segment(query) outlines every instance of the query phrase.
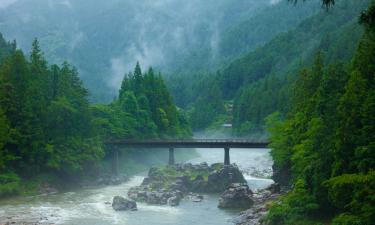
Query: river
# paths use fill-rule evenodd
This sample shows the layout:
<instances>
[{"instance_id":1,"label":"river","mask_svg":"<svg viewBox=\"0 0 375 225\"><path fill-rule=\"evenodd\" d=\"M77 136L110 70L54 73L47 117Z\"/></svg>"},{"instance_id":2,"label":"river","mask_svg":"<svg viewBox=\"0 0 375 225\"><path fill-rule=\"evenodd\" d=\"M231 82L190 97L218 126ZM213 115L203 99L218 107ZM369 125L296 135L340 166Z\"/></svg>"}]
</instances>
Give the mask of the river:
<instances>
[{"instance_id":1,"label":"river","mask_svg":"<svg viewBox=\"0 0 375 225\"><path fill-rule=\"evenodd\" d=\"M10 221L22 222L27 221L37 221L41 224L91 225L109 225L113 224L126 225L189 225L194 224L201 225L230 225L233 217L237 215L239 211L221 210L217 208L219 195L205 195L204 201L198 203L194 203L188 200L183 200L178 207L162 206L156 206L138 203L138 211L132 212L118 212L114 211L108 202L111 202L113 196L118 195L126 196L127 191L130 187L139 185L145 176L139 175L133 177L127 182L121 185L96 188L84 189L77 191L44 196L22 197L14 198L6 201L0 202L0 224ZM271 175L271 171L272 161L269 155L269 149L231 149L231 163L236 163L244 173L249 185L253 190L266 187L274 181L266 178ZM208 162L209 164L223 161L224 155L224 149L197 149L200 156L189 162L195 163Z\"/></svg>"}]
</instances>

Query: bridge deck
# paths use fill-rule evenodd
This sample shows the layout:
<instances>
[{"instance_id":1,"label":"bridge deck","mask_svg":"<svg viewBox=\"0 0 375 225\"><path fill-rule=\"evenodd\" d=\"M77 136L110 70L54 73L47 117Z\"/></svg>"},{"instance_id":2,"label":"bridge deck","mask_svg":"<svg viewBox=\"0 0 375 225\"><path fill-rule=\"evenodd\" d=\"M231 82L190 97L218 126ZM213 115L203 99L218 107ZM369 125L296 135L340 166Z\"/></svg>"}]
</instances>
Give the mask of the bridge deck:
<instances>
[{"instance_id":1,"label":"bridge deck","mask_svg":"<svg viewBox=\"0 0 375 225\"><path fill-rule=\"evenodd\" d=\"M256 142L251 140L241 139L176 139L170 140L114 140L107 142L107 144L116 145L126 147L133 147L154 148L267 148L270 142Z\"/></svg>"}]
</instances>

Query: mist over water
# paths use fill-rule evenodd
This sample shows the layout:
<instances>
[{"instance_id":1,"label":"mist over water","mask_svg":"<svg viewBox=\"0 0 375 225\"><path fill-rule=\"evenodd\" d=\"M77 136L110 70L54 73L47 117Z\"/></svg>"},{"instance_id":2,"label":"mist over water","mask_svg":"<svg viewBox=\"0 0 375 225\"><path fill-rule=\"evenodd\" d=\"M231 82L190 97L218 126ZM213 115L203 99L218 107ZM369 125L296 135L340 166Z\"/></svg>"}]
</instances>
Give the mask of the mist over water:
<instances>
[{"instance_id":1,"label":"mist over water","mask_svg":"<svg viewBox=\"0 0 375 225\"><path fill-rule=\"evenodd\" d=\"M6 221L8 217L12 217L12 221L41 221L43 225L52 223L70 225L97 225L110 224L133 225L157 224L184 225L198 224L213 225L227 225L232 224L232 218L238 214L238 211L228 210L221 210L217 208L219 195L205 195L204 201L200 203L194 203L189 200L184 199L178 207L148 205L143 203L138 203L138 211L134 212L118 212L113 210L110 204L104 204L107 202L111 202L113 197L117 195L126 196L128 189L133 186L139 185L145 176L135 176L125 183L117 186L110 186L98 188L86 189L77 191L46 196L24 197L20 197L2 202L0 209L0 221ZM231 162L237 164L243 171L251 189L264 188L273 182L272 180L263 178L257 178L252 175L256 171L262 171L263 176L268 177L272 164L268 149L231 149ZM205 162L210 163L223 162L224 154L224 149L196 149L201 156L189 161L193 163L198 163Z\"/></svg>"}]
</instances>

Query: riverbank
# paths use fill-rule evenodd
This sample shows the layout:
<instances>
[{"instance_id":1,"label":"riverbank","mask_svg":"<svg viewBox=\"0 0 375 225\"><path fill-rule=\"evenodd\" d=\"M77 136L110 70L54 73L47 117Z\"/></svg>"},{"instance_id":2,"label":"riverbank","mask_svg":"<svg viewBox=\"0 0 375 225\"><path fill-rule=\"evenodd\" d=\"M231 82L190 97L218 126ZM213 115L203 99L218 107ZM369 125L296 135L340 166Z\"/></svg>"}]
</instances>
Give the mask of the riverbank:
<instances>
[{"instance_id":1,"label":"riverbank","mask_svg":"<svg viewBox=\"0 0 375 225\"><path fill-rule=\"evenodd\" d=\"M83 171L72 177L67 177L60 174L52 173L41 173L31 178L20 178L17 176L6 178L9 182L7 185L0 186L0 205L2 200L5 200L20 196L24 197L60 193L72 191L76 191L82 188L88 188L99 187L109 185L117 185L126 181L132 176L134 176L148 170L150 167L167 165L168 159L168 150L159 149L157 154L142 154L142 156L136 157L129 157L124 150L120 155L119 176L115 176L111 174L112 165L110 160L106 160L98 162L97 171ZM180 149L176 151L176 162L184 162L190 160L199 156L195 150Z\"/></svg>"},{"instance_id":2,"label":"riverbank","mask_svg":"<svg viewBox=\"0 0 375 225\"><path fill-rule=\"evenodd\" d=\"M150 224L157 225L189 225L194 224L217 225L233 225L233 218L237 217L241 210L222 210L218 209L218 200L221 194L203 194L204 200L200 202L193 202L188 198L182 199L178 207L172 207L165 205L151 205L144 203L138 203L138 212L120 212L114 211L108 202L111 202L114 196L127 194L131 187L140 185L145 177L143 173L132 177L126 182L119 185L113 185L72 190L68 192L47 195L27 196L21 196L0 202L0 221L11 221L6 217L12 217L11 222L16 222L16 224L21 224L26 221L31 222L37 222L44 225L50 224L77 225L101 225L105 224L112 225L123 225L127 224L138 225ZM256 178L251 175L254 166L257 171L268 171L272 165L272 161L269 156L267 149L257 149L251 150L239 149L231 151L231 156L232 162L236 162L241 171L244 171L244 176L252 190L258 190L267 186L273 182L269 179L265 179L269 174L264 174L263 178ZM206 161L209 163L223 161L223 149L202 150L198 149L200 156L188 161L194 164L200 163Z\"/></svg>"}]
</instances>

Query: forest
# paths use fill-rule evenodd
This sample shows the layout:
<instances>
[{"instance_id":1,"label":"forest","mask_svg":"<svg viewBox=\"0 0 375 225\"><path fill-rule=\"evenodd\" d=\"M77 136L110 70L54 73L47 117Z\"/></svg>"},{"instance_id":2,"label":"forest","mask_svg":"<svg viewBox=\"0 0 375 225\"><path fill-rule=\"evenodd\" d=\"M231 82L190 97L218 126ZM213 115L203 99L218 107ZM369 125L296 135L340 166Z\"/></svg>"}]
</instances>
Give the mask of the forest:
<instances>
[{"instance_id":1,"label":"forest","mask_svg":"<svg viewBox=\"0 0 375 225\"><path fill-rule=\"evenodd\" d=\"M280 114L276 113L268 117L269 128L271 135L271 153L275 162L274 166L279 172L275 178L287 184L293 184L293 190L281 199L281 203L272 206L267 219L272 224L297 224L302 220L326 217L327 221L333 217L332 224L372 224L375 219L374 197L375 183L374 119L375 111L374 81L375 51L375 2L372 2L368 10L361 14L360 21L365 30L352 59L347 65L339 62L325 65L322 59L322 54L318 52L311 68L306 68L301 70L292 86L291 106L284 119L280 120Z\"/></svg>"},{"instance_id":2,"label":"forest","mask_svg":"<svg viewBox=\"0 0 375 225\"><path fill-rule=\"evenodd\" d=\"M139 63L135 66L134 73L125 74L118 97L109 104L91 104L88 100L88 91L83 85L75 68L66 62L61 65L49 65L40 49L38 40L34 40L32 50L29 56L25 56L23 52L17 48L16 43L8 43L1 36L0 101L1 140L0 163L1 174L0 179L0 196L14 194L32 189L32 185L36 185L34 181L30 183L31 187L22 187L23 181L43 175L41 179L66 180L74 180L87 175L88 171L104 171L101 161L111 156L111 148L104 145L105 141L116 138L152 138L185 137L191 136L191 130L184 115L175 106L160 74L156 74L151 67L146 73L142 73Z\"/></svg>"},{"instance_id":3,"label":"forest","mask_svg":"<svg viewBox=\"0 0 375 225\"><path fill-rule=\"evenodd\" d=\"M0 31L5 30L9 36L25 35L24 31L11 29L20 25L45 34L33 40L29 52L24 47L31 37L23 38L20 47L16 40L10 41L0 33L0 198L21 195L33 195L40 184L46 182L67 188L78 181L109 175L114 149L105 142L114 139L186 139L202 135L206 137L239 138L270 142L270 157L273 163L272 179L286 191L276 200L267 202L267 213L259 223L270 225L373 225L375 217L375 0L328 0L310 1L286 0L290 4L252 2L238 1L238 5L219 0L214 10L210 11L213 2L205 3L198 9L186 2L181 6L185 11L173 21L174 11L162 3L156 6L143 1L138 6L128 2L114 3L102 3L101 20L97 22L105 30L100 33L89 19L96 16L90 12L83 16L75 14L74 20L84 21L85 26L79 30L89 35L80 40L78 45L70 50L60 50L74 41L61 34L73 27L68 20L62 30L55 30L52 22L41 20L45 27L17 20L11 12L14 8L0 16ZM138 158L157 160L161 153L135 149L121 149L122 172L132 173L145 171ZM142 13L138 7L160 23L165 22L168 30L151 20L143 23ZM120 12L120 5L135 9L127 15ZM120 23L130 19L129 27L122 29ZM48 16L51 12L42 7L40 13ZM76 7L83 7L83 0L72 4ZM193 20L186 24L184 19L187 15ZM179 33L171 27L178 27L185 31ZM19 6L22 13L28 7ZM120 20L110 25L114 17Z\"/></svg>"}]
</instances>

